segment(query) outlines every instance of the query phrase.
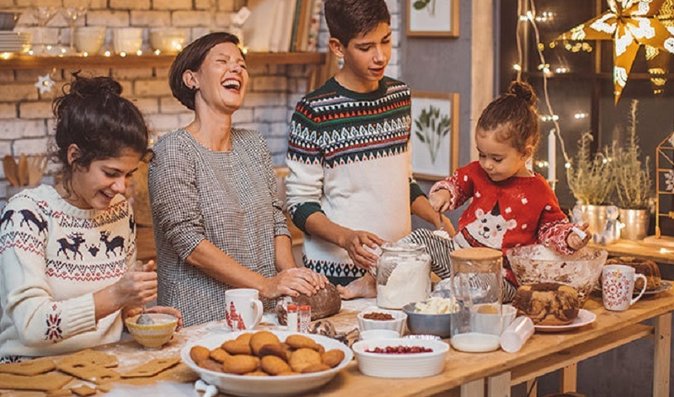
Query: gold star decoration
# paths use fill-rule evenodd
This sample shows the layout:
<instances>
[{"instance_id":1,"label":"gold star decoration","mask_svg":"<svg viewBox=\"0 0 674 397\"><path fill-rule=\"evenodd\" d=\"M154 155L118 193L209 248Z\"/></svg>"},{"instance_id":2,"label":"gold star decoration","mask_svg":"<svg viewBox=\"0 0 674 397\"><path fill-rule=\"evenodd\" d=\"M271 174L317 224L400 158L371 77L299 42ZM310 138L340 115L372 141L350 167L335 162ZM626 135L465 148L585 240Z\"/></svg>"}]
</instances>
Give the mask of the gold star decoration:
<instances>
[{"instance_id":1,"label":"gold star decoration","mask_svg":"<svg viewBox=\"0 0 674 397\"><path fill-rule=\"evenodd\" d=\"M674 51L674 23L672 19L674 15L674 0L607 0L609 9L601 15L575 27L559 36L557 40L583 41L590 40L612 40L614 44L614 98L617 103L627 82L634 60L641 45L646 46L646 58L655 94L661 94L666 81L670 56Z\"/></svg>"}]
</instances>

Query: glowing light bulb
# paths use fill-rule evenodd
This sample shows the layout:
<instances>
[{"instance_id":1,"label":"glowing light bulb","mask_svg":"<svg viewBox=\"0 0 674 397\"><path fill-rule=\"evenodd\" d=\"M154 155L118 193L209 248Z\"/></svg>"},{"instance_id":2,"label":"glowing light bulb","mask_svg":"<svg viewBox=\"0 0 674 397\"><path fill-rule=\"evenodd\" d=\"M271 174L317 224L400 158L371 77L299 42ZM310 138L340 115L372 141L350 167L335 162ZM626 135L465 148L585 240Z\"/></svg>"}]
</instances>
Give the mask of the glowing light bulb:
<instances>
[{"instance_id":1,"label":"glowing light bulb","mask_svg":"<svg viewBox=\"0 0 674 397\"><path fill-rule=\"evenodd\" d=\"M521 71L522 69L520 65L518 64L513 64L513 69L517 71Z\"/></svg>"}]
</instances>

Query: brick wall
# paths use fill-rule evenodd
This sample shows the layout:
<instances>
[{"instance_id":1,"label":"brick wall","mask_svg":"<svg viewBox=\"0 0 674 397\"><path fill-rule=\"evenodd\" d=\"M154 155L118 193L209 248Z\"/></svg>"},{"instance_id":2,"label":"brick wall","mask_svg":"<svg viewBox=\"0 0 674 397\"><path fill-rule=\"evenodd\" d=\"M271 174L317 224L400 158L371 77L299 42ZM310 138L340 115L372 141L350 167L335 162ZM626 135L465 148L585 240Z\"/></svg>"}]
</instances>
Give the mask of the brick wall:
<instances>
[{"instance_id":1,"label":"brick wall","mask_svg":"<svg viewBox=\"0 0 674 397\"><path fill-rule=\"evenodd\" d=\"M60 88L69 78L69 70L0 70L0 156L45 153L54 128L54 122L51 113L51 102ZM144 28L144 50L149 51L148 38L149 28L171 26L183 28L191 41L211 30L226 30L230 15L245 4L245 0L89 0L88 13L77 22L77 26L92 25L108 25L105 47L111 49L112 28L133 26ZM295 104L306 91L312 66L296 65L259 65L249 68L251 78L249 88L243 107L234 114L235 125L257 129L266 137L276 165L283 165L286 148L287 124ZM168 68L119 68L115 69L97 68L82 71L89 74L111 76L121 82L125 96L134 100L143 113L150 129L157 136L186 124L192 120L192 114L172 97L167 82ZM398 56L400 41L401 0L387 0L392 16L394 52L387 74L393 77L400 76ZM35 4L36 0L0 0L0 10L19 10L23 12L15 30L31 31L36 28L29 8ZM47 25L51 44L68 46L70 30L64 18L57 14ZM51 74L57 85L50 93L40 94L34 85L39 75ZM37 5L59 7L80 3L86 4L88 0L37 0ZM323 20L319 37L319 49L326 52L329 33ZM0 200L7 197L7 182L0 168ZM47 176L46 183L53 181Z\"/></svg>"}]
</instances>

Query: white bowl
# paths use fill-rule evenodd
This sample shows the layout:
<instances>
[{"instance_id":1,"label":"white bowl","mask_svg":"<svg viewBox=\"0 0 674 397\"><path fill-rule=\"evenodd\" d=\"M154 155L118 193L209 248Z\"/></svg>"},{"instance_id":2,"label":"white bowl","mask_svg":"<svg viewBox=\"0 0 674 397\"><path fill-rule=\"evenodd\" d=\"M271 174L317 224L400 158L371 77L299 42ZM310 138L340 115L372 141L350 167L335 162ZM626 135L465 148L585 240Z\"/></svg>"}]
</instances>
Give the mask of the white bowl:
<instances>
[{"instance_id":1,"label":"white bowl","mask_svg":"<svg viewBox=\"0 0 674 397\"><path fill-rule=\"evenodd\" d=\"M78 28L75 30L74 43L78 52L83 53L85 52L92 55L98 53L103 44L105 39L106 27L104 26L83 26Z\"/></svg>"},{"instance_id":2,"label":"white bowl","mask_svg":"<svg viewBox=\"0 0 674 397\"><path fill-rule=\"evenodd\" d=\"M401 311L381 309L381 308L374 306L366 309L357 314L357 318L360 331L372 330L377 329L392 330L396 331L401 335L403 331L403 327L408 315ZM372 312L385 313L389 314L394 318L391 320L376 320L364 318L364 315Z\"/></svg>"},{"instance_id":3,"label":"white bowl","mask_svg":"<svg viewBox=\"0 0 674 397\"><path fill-rule=\"evenodd\" d=\"M126 53L127 54L134 54L139 50L141 50L143 42L142 36L143 32L143 28L118 28L113 31L113 48L116 54Z\"/></svg>"},{"instance_id":4,"label":"white bowl","mask_svg":"<svg viewBox=\"0 0 674 397\"><path fill-rule=\"evenodd\" d=\"M202 380L218 388L223 393L239 396L281 396L301 394L317 388L327 383L335 377L339 371L348 365L354 356L350 348L335 340L324 336L309 334L301 334L313 339L327 350L338 349L344 351L345 357L339 365L329 370L314 373L285 376L273 376L265 377L236 375L211 371L197 366L191 358L189 353L193 346L198 345L211 349L221 345L226 340L236 339L239 335L250 331L228 333L224 335L214 335L191 342L181 349L181 358L183 362L200 376ZM283 340L288 336L297 333L284 331L270 331Z\"/></svg>"},{"instance_id":5,"label":"white bowl","mask_svg":"<svg viewBox=\"0 0 674 397\"><path fill-rule=\"evenodd\" d=\"M471 329L475 332L496 335L500 335L505 328L515 319L518 310L511 305L501 305L501 313L484 313L480 312L480 308L484 306L493 306L490 304L479 304L471 308L471 312L470 321Z\"/></svg>"},{"instance_id":6,"label":"white bowl","mask_svg":"<svg viewBox=\"0 0 674 397\"><path fill-rule=\"evenodd\" d=\"M360 332L360 336L361 340L378 339L391 339L400 338L400 333L394 330L380 329L372 329L370 330L365 330Z\"/></svg>"},{"instance_id":7,"label":"white bowl","mask_svg":"<svg viewBox=\"0 0 674 397\"><path fill-rule=\"evenodd\" d=\"M368 376L387 378L412 378L432 376L442 372L444 368L447 354L449 350L449 345L443 341L414 339L373 339L356 342L352 347L361 372ZM398 354L387 354L366 352L366 350L377 347L400 346L422 346L434 350L428 353Z\"/></svg>"}]
</instances>

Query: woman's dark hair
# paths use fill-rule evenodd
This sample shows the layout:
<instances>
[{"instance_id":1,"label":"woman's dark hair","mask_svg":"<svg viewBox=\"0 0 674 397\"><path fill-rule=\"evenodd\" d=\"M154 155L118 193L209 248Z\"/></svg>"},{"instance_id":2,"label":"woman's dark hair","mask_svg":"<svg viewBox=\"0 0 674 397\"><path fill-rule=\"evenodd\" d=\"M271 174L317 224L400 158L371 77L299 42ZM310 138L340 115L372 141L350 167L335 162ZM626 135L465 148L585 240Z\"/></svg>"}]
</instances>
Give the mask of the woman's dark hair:
<instances>
[{"instance_id":1,"label":"woman's dark hair","mask_svg":"<svg viewBox=\"0 0 674 397\"><path fill-rule=\"evenodd\" d=\"M190 70L195 72L199 70L208 52L215 46L222 43L231 43L238 46L239 42L237 36L226 32L215 32L206 35L196 40L183 49L177 56L171 66L169 76L169 83L174 97L190 110L195 110L195 106L194 102L196 89L186 86L183 80L183 75L185 71Z\"/></svg>"},{"instance_id":2,"label":"woman's dark hair","mask_svg":"<svg viewBox=\"0 0 674 397\"><path fill-rule=\"evenodd\" d=\"M63 95L53 101L53 112L56 118L55 144L52 149L52 154L63 166L62 170L64 181L69 180L75 167L88 168L94 160L118 157L124 149L130 149L144 157L148 151L148 130L141 113L131 101L120 96L122 89L121 85L110 77L83 77L74 72L73 81L63 87ZM67 156L68 149L73 143L79 148L79 156L69 165Z\"/></svg>"},{"instance_id":3,"label":"woman's dark hair","mask_svg":"<svg viewBox=\"0 0 674 397\"><path fill-rule=\"evenodd\" d=\"M537 97L531 85L525 82L513 81L507 91L489 104L478 119L477 130L488 131L499 129L499 141L511 143L520 153L524 153L526 146L531 145L535 150L540 140L540 135L538 121L538 113L536 107Z\"/></svg>"},{"instance_id":4,"label":"woman's dark hair","mask_svg":"<svg viewBox=\"0 0 674 397\"><path fill-rule=\"evenodd\" d=\"M342 45L347 46L350 40L358 36L369 32L376 28L378 24L383 23L390 24L391 18L385 0L326 0L324 8L325 16L331 37L338 39Z\"/></svg>"}]
</instances>

